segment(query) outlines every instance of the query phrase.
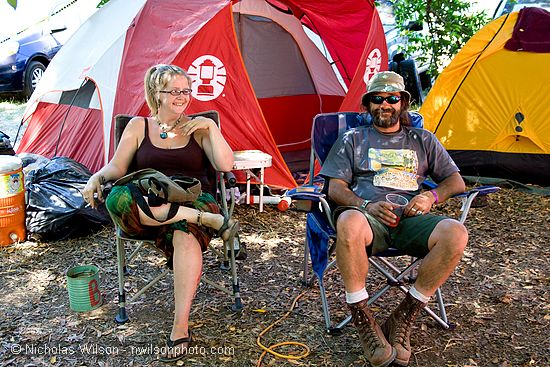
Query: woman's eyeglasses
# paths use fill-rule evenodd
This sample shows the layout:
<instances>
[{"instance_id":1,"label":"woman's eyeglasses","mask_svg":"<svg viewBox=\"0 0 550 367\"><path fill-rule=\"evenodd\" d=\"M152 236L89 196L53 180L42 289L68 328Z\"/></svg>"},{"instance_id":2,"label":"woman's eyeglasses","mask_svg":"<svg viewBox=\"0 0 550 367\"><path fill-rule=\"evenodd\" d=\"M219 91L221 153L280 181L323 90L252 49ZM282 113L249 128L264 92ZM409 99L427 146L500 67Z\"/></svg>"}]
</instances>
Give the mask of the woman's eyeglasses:
<instances>
[{"instance_id":1,"label":"woman's eyeglasses","mask_svg":"<svg viewBox=\"0 0 550 367\"><path fill-rule=\"evenodd\" d=\"M162 91L162 90L158 92L162 93L168 93L172 95L173 96L178 96L182 94L185 95L189 95L192 93L192 89L187 88L185 89L180 90Z\"/></svg>"},{"instance_id":2,"label":"woman's eyeglasses","mask_svg":"<svg viewBox=\"0 0 550 367\"><path fill-rule=\"evenodd\" d=\"M392 95L385 97L377 95L370 97L370 102L376 104L381 104L385 101L389 103L390 104L394 104L398 103L401 99L401 97L399 96Z\"/></svg>"}]
</instances>

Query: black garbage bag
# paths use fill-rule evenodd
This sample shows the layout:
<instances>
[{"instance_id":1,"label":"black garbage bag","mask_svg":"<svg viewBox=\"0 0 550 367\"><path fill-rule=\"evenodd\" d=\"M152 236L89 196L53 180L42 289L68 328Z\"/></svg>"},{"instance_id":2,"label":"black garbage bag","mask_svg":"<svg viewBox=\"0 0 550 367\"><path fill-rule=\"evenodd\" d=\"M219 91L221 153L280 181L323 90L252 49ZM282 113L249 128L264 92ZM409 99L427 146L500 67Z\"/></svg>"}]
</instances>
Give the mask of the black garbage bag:
<instances>
[{"instance_id":1,"label":"black garbage bag","mask_svg":"<svg viewBox=\"0 0 550 367\"><path fill-rule=\"evenodd\" d=\"M9 136L1 131L0 132L0 155L15 155L15 153L11 144Z\"/></svg>"},{"instance_id":2,"label":"black garbage bag","mask_svg":"<svg viewBox=\"0 0 550 367\"><path fill-rule=\"evenodd\" d=\"M26 218L26 226L28 234L31 238L39 240L56 240L87 235L96 231L110 222L110 218L103 204L98 210L93 209L83 200L82 192L92 173L83 165L67 157L56 157L47 162L42 166L28 172L25 181L28 199Z\"/></svg>"}]
</instances>

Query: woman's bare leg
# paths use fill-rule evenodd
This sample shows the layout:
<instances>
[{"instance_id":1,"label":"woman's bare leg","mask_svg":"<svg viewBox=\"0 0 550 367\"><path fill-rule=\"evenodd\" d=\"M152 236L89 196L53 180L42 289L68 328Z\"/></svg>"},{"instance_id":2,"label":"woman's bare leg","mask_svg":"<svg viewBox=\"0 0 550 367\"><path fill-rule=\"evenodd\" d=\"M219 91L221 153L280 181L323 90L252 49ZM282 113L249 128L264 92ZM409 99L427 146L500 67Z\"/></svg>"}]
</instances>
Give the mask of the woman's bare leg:
<instances>
[{"instance_id":1,"label":"woman's bare leg","mask_svg":"<svg viewBox=\"0 0 550 367\"><path fill-rule=\"evenodd\" d=\"M174 247L173 261L174 283L175 312L171 336L172 341L188 336L189 318L191 307L202 272L202 254L200 245L193 235L180 231L174 231L173 243Z\"/></svg>"},{"instance_id":2,"label":"woman's bare leg","mask_svg":"<svg viewBox=\"0 0 550 367\"><path fill-rule=\"evenodd\" d=\"M176 341L190 336L189 325L189 319L191 308L201 276L202 270L202 254L200 245L195 237L191 234L177 230L174 231L173 244L174 249L173 260L174 286L174 294L175 306L173 324L169 340ZM185 354L189 343L182 342L177 344L170 348L167 348L161 359L167 361Z\"/></svg>"},{"instance_id":3,"label":"woman's bare leg","mask_svg":"<svg viewBox=\"0 0 550 367\"><path fill-rule=\"evenodd\" d=\"M199 213L201 213L200 224L217 230L221 228L224 222L224 217L220 214L206 212L202 212L196 209L184 206L180 206L175 216L168 221L162 222L157 221L151 218L142 211L138 206L140 221L144 226L160 226L173 223L184 220L194 224L199 224ZM164 204L157 207L150 207L151 211L155 218L165 218L167 215L171 204Z\"/></svg>"}]
</instances>

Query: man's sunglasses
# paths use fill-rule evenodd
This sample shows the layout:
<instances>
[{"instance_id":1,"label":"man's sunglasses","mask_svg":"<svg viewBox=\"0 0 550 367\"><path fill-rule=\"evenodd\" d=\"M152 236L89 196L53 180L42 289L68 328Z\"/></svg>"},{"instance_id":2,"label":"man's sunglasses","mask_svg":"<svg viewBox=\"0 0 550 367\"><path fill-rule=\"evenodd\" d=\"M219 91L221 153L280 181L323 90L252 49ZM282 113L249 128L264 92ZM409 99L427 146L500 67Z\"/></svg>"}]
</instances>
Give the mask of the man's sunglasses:
<instances>
[{"instance_id":1,"label":"man's sunglasses","mask_svg":"<svg viewBox=\"0 0 550 367\"><path fill-rule=\"evenodd\" d=\"M370 102L376 104L381 104L385 101L389 103L390 104L394 104L398 103L401 99L401 97L399 96L392 95L385 97L377 95L373 96L370 96Z\"/></svg>"}]
</instances>

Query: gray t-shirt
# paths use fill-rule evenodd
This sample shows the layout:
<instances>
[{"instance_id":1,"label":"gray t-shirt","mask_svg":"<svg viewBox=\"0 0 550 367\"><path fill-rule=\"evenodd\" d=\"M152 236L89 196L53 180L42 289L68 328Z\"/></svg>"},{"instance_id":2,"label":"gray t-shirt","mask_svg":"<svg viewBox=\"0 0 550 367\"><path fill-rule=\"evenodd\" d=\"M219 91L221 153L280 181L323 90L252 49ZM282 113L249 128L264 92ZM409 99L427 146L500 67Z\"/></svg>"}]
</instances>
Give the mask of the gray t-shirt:
<instances>
[{"instance_id":1,"label":"gray t-shirt","mask_svg":"<svg viewBox=\"0 0 550 367\"><path fill-rule=\"evenodd\" d=\"M350 189L358 196L368 200L375 201L385 200L385 195L393 192L402 194L409 199L420 193L420 185L428 176L436 182L440 182L452 174L459 171L455 163L434 135L427 130L403 126L399 132L388 134L381 134L373 126L350 129L335 142L324 163L320 174L326 177L342 179L350 185Z\"/></svg>"}]
</instances>

